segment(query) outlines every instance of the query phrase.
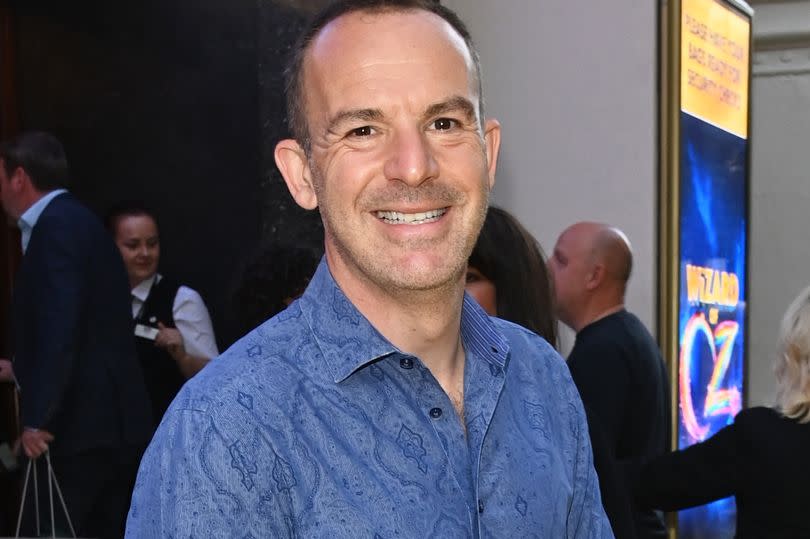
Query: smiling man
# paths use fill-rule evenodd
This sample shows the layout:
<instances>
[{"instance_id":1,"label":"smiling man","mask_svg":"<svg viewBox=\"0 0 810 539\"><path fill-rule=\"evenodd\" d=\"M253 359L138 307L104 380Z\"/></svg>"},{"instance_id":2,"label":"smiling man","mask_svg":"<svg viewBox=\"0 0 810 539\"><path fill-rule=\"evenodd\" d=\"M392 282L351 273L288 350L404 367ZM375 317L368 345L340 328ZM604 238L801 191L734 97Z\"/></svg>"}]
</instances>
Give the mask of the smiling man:
<instances>
[{"instance_id":1,"label":"smiling man","mask_svg":"<svg viewBox=\"0 0 810 539\"><path fill-rule=\"evenodd\" d=\"M305 209L319 208L324 223L326 255L302 298L243 338L184 388L169 410L142 463L128 522L127 537L524 537L613 537L601 506L582 406L564 363L545 341L525 329L487 316L464 292L465 265L484 218L494 178L500 139L500 124L483 118L479 63L466 29L456 15L431 0L356 0L335 3L312 22L295 50L288 72L288 117L294 138L278 142L274 156L295 201Z\"/></svg>"}]
</instances>

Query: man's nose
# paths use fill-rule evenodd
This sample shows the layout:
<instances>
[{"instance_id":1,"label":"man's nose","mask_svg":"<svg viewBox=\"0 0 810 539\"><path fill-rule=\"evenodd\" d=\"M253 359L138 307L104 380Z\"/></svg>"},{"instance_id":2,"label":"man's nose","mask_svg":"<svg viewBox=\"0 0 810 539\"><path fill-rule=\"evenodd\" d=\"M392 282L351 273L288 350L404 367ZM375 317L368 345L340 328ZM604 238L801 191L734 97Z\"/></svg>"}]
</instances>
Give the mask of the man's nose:
<instances>
[{"instance_id":1,"label":"man's nose","mask_svg":"<svg viewBox=\"0 0 810 539\"><path fill-rule=\"evenodd\" d=\"M429 179L435 178L438 174L438 164L435 158L433 149L426 135L421 129L405 129L398 131L391 141L389 150L390 154L385 164L384 172L387 179L400 181L411 186L417 186Z\"/></svg>"}]
</instances>

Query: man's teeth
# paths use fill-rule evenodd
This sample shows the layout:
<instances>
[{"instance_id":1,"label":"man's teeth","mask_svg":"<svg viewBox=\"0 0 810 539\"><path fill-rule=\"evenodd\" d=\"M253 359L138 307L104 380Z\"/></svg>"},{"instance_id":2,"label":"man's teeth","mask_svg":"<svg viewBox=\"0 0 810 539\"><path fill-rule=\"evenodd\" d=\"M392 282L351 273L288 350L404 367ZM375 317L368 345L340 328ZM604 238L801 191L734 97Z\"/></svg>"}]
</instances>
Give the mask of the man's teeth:
<instances>
[{"instance_id":1,"label":"man's teeth","mask_svg":"<svg viewBox=\"0 0 810 539\"><path fill-rule=\"evenodd\" d=\"M426 212L414 213L404 213L392 211L380 211L376 212L377 217L390 224L423 224L437 220L446 213L447 208L432 210Z\"/></svg>"}]
</instances>

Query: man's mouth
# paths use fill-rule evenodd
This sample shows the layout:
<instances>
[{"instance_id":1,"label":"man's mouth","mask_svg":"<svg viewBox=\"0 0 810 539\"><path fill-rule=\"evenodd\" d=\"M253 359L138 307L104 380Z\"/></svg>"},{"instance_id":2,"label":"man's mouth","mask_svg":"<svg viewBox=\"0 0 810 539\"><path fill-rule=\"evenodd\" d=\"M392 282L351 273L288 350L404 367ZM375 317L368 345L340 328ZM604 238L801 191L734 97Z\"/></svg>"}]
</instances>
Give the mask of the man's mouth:
<instances>
[{"instance_id":1,"label":"man's mouth","mask_svg":"<svg viewBox=\"0 0 810 539\"><path fill-rule=\"evenodd\" d=\"M440 218L448 211L447 207L424 212L410 213L405 213L393 211L377 211L376 216L387 224L400 224L415 225L428 223L436 221Z\"/></svg>"}]
</instances>

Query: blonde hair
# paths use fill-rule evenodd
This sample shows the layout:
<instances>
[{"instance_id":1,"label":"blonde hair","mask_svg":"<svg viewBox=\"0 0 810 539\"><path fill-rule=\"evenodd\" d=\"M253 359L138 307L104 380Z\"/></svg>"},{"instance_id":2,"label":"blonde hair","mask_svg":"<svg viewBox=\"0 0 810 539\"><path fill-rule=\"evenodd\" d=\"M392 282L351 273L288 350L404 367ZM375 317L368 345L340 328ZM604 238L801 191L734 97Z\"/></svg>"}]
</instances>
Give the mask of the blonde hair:
<instances>
[{"instance_id":1,"label":"blonde hair","mask_svg":"<svg viewBox=\"0 0 810 539\"><path fill-rule=\"evenodd\" d=\"M776 407L786 416L797 420L801 423L810 422L810 286L801 292L788 308L781 323L775 370L777 385Z\"/></svg>"}]
</instances>

